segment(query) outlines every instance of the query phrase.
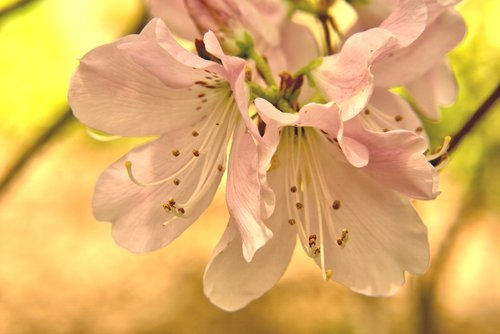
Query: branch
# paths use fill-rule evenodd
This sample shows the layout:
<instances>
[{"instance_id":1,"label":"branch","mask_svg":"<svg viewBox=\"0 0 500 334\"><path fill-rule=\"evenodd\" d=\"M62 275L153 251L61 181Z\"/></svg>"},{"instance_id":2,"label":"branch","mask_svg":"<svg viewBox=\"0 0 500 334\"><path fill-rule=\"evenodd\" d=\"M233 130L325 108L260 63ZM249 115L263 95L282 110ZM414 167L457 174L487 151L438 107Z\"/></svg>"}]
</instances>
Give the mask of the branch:
<instances>
[{"instance_id":1,"label":"branch","mask_svg":"<svg viewBox=\"0 0 500 334\"><path fill-rule=\"evenodd\" d=\"M19 9L21 9L30 4L33 3L37 2L39 0L21 0L19 1L14 3L2 9L0 9L0 19L18 10Z\"/></svg>"},{"instance_id":2,"label":"branch","mask_svg":"<svg viewBox=\"0 0 500 334\"><path fill-rule=\"evenodd\" d=\"M448 149L448 152L452 152L464 138L483 117L484 117L500 96L500 85L497 85L496 89L490 95L477 110L472 116L466 124L457 132L455 136L453 136Z\"/></svg>"}]
</instances>

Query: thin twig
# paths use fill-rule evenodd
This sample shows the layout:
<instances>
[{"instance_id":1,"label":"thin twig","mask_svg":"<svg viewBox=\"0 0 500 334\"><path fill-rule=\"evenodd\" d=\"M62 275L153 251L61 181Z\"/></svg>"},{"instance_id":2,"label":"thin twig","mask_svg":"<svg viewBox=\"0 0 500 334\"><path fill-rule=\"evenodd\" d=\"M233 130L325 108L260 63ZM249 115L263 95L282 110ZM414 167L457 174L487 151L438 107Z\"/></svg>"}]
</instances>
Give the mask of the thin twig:
<instances>
[{"instance_id":1,"label":"thin twig","mask_svg":"<svg viewBox=\"0 0 500 334\"><path fill-rule=\"evenodd\" d=\"M453 136L448 149L448 152L452 152L464 138L472 129L487 113L500 96L500 85L497 85L496 89L490 95L476 111L473 115L461 129Z\"/></svg>"},{"instance_id":2,"label":"thin twig","mask_svg":"<svg viewBox=\"0 0 500 334\"><path fill-rule=\"evenodd\" d=\"M39 0L21 0L19 1L7 6L7 7L0 9L0 19L18 10L19 9L21 9L30 4L33 3L37 2Z\"/></svg>"}]
</instances>

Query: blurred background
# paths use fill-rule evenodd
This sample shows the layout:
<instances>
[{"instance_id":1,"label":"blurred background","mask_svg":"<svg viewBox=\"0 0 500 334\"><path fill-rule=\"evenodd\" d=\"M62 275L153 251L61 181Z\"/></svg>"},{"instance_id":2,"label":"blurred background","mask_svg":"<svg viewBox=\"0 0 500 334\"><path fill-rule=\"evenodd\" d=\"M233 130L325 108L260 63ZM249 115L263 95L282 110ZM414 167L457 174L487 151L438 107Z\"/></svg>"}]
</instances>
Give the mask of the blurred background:
<instances>
[{"instance_id":1,"label":"blurred background","mask_svg":"<svg viewBox=\"0 0 500 334\"><path fill-rule=\"evenodd\" d=\"M92 219L90 203L93 186L99 173L137 142L129 139L102 143L89 138L83 126L69 115L66 98L69 79L81 56L90 49L136 30L147 14L141 0L40 0L19 2L0 0L0 181L0 319L0 333L327 333L500 333L500 130L500 104L495 107L460 145L441 174L441 195L434 202L419 202L415 204L429 228L432 256L431 270L421 278L409 277L401 291L393 298L369 298L355 294L339 284L323 281L317 267L298 249L287 272L274 289L241 311L228 314L211 305L202 293L203 270L228 218L221 189L207 212L180 238L164 249L146 255L134 255L115 245L110 235L110 225ZM499 0L465 0L458 7L469 25L466 40L449 55L460 86L460 94L454 107L443 109L443 122L425 124L436 142L445 135L455 133L496 87L500 79Z\"/></svg>"}]
</instances>

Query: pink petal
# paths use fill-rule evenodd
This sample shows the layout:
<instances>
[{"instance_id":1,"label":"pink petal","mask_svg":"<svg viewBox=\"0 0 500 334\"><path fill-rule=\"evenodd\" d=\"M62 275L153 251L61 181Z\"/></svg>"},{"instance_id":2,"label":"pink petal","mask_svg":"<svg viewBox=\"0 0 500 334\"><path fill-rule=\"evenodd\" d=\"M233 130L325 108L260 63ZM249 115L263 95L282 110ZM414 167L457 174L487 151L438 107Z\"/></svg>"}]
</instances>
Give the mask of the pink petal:
<instances>
[{"instance_id":1,"label":"pink petal","mask_svg":"<svg viewBox=\"0 0 500 334\"><path fill-rule=\"evenodd\" d=\"M461 41L465 33L466 28L462 17L452 9L449 9L441 15L430 25L426 29L418 39L409 46L405 48L391 53L374 64L373 71L376 81L376 86L387 87L392 87L413 81L427 72L436 65L442 63L445 55Z\"/></svg>"},{"instance_id":2,"label":"pink petal","mask_svg":"<svg viewBox=\"0 0 500 334\"><path fill-rule=\"evenodd\" d=\"M399 192L409 197L417 199L433 199L439 194L438 187L438 176L437 172L434 168L427 160L423 153L427 150L427 142L421 137L412 132L406 131L391 131L386 133L373 133L367 138L365 143L370 153L370 163L363 169L371 176L386 186Z\"/></svg>"},{"instance_id":3,"label":"pink petal","mask_svg":"<svg viewBox=\"0 0 500 334\"><path fill-rule=\"evenodd\" d=\"M400 96L389 91L383 88L375 88L374 92L367 107L367 110L360 115L367 128L380 132L390 130L400 129L412 131L419 133L423 138L427 140L426 134L422 131L423 126L420 120L407 101Z\"/></svg>"},{"instance_id":4,"label":"pink petal","mask_svg":"<svg viewBox=\"0 0 500 334\"><path fill-rule=\"evenodd\" d=\"M151 37L160 21L156 20L149 23L141 36L130 36L113 43L96 48L84 56L78 69L72 79L68 95L68 100L76 117L88 126L113 134L128 136L146 136L164 133L196 123L214 110L223 96L229 94L229 87L209 88L211 84L206 78L208 69L195 69L181 63L157 44ZM215 64L207 68L224 70L219 64L211 63L199 58L201 65ZM135 50L140 53L150 55L142 57L134 55ZM184 58L190 65L198 61L193 59L188 61L186 54ZM181 58L181 52L177 49L176 57Z\"/></svg>"},{"instance_id":5,"label":"pink petal","mask_svg":"<svg viewBox=\"0 0 500 334\"><path fill-rule=\"evenodd\" d=\"M287 22L283 27L281 31L280 49L282 50L286 58L286 67L278 70L282 71L286 69L289 71L293 72L308 64L313 59L319 56L320 52L318 44L310 29L306 27L293 22Z\"/></svg>"},{"instance_id":6,"label":"pink petal","mask_svg":"<svg viewBox=\"0 0 500 334\"><path fill-rule=\"evenodd\" d=\"M267 244L256 252L251 262L247 262L242 253L242 243L231 220L227 229L215 250L212 258L205 271L204 280L204 292L211 302L225 311L234 311L242 308L252 301L260 297L275 285L286 269L293 252L296 240L296 230L287 223L288 218L279 216L283 214L283 207L278 207L269 226L274 236Z\"/></svg>"},{"instance_id":7,"label":"pink petal","mask_svg":"<svg viewBox=\"0 0 500 334\"><path fill-rule=\"evenodd\" d=\"M373 91L373 76L369 68L375 61L384 57L392 51L405 46L412 42L425 29L426 15L425 7L420 1L402 0L396 9L379 27L355 34L346 40L339 54L324 58L322 65L311 73L321 93L327 100L337 102L342 112L342 119L347 120L358 114L366 105Z\"/></svg>"},{"instance_id":8,"label":"pink petal","mask_svg":"<svg viewBox=\"0 0 500 334\"><path fill-rule=\"evenodd\" d=\"M455 100L457 92L457 85L453 73L450 68L446 63L440 63L434 67L417 79L407 84L406 87L420 109L426 116L433 120L438 120L440 117L439 110L439 106L444 106L452 104Z\"/></svg>"},{"instance_id":9,"label":"pink petal","mask_svg":"<svg viewBox=\"0 0 500 334\"><path fill-rule=\"evenodd\" d=\"M247 130L242 123L234 138L229 163L227 184L226 191L226 199L230 214L233 221L239 232L243 245L243 255L247 263L251 261L256 251L263 246L272 237L272 233L264 224L261 219L260 193L261 195L258 165L258 155L257 148L250 134L245 131Z\"/></svg>"},{"instance_id":10,"label":"pink petal","mask_svg":"<svg viewBox=\"0 0 500 334\"><path fill-rule=\"evenodd\" d=\"M215 140L211 160L209 152L199 147L207 134L203 133L193 138L190 128L185 128L135 149L112 165L100 176L95 189L93 201L94 216L99 220L113 222L112 233L116 243L133 252L145 252L154 250L169 244L198 218L212 200L223 174L217 167L218 163L224 164L227 140ZM141 182L157 181L170 176L168 182L153 186L139 186L130 180L125 167L124 161L132 161L132 173ZM169 197L173 197L177 207L182 207L185 211L179 218L164 209L163 204L169 201ZM194 148L200 148L200 157L194 157L191 151ZM179 150L179 155L172 154L173 150ZM205 182L200 188L200 182ZM161 224L168 222L165 227Z\"/></svg>"},{"instance_id":11,"label":"pink petal","mask_svg":"<svg viewBox=\"0 0 500 334\"><path fill-rule=\"evenodd\" d=\"M185 6L185 0L147 0L147 2L151 15L155 17L160 17L175 34L185 39L192 41L200 35L195 26Z\"/></svg>"},{"instance_id":12,"label":"pink petal","mask_svg":"<svg viewBox=\"0 0 500 334\"><path fill-rule=\"evenodd\" d=\"M320 161L315 167L328 173L323 173L324 180L315 186L328 190L332 198L319 197L320 203L326 205L321 212L315 212L319 217L311 216L311 220L323 225L323 235L325 239L322 250L325 257L325 269L333 269L333 280L340 282L357 292L372 296L391 295L404 283L404 270L414 274L424 273L429 263L429 248L427 238L427 231L408 199L404 198L364 173L364 169L358 169L342 161L341 152L333 148L325 139L321 143L315 143L315 148L322 154L316 153ZM338 246L337 241L343 229L347 229L348 237L343 246ZM317 198L304 198L304 210L308 207L316 207ZM317 227L308 233L320 236L320 232ZM332 209L332 200L337 200L339 205Z\"/></svg>"}]
</instances>

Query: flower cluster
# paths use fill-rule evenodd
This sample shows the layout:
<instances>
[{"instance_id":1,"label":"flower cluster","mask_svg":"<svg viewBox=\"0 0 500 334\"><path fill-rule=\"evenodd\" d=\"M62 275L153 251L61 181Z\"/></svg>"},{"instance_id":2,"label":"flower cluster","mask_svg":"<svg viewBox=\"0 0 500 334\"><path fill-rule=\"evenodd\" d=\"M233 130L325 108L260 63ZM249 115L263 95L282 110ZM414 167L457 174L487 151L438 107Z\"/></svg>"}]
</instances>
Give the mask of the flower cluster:
<instances>
[{"instance_id":1,"label":"flower cluster","mask_svg":"<svg viewBox=\"0 0 500 334\"><path fill-rule=\"evenodd\" d=\"M225 310L238 310L268 291L284 273L297 241L318 265L324 279L332 279L359 293L375 296L392 295L404 283L404 271L420 275L428 267L429 253L426 228L412 206L411 199L434 199L438 194L438 170L429 162L446 155L447 139L439 151L429 155L428 139L418 115L403 98L388 89L403 86L426 117L438 118L438 106L454 102L456 87L444 55L460 42L466 30L462 18L453 10L454 0L315 0L150 0L148 4L154 17L140 34L128 36L95 49L85 55L72 79L68 98L76 117L88 127L119 136L153 136L157 139L137 148L110 166L98 180L93 199L94 216L99 220L112 222L112 234L117 243L133 252L148 252L169 244L200 216L212 199L226 169L227 173L226 201L231 218L204 274L204 293L216 305ZM196 40L191 51L182 48L177 39ZM342 21L346 15L356 19Z\"/></svg>"}]
</instances>

